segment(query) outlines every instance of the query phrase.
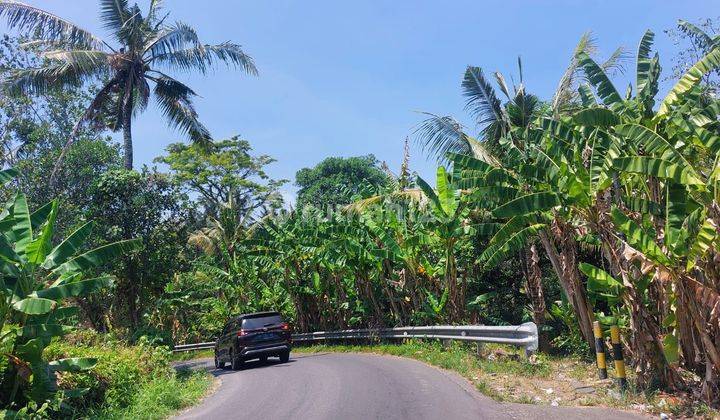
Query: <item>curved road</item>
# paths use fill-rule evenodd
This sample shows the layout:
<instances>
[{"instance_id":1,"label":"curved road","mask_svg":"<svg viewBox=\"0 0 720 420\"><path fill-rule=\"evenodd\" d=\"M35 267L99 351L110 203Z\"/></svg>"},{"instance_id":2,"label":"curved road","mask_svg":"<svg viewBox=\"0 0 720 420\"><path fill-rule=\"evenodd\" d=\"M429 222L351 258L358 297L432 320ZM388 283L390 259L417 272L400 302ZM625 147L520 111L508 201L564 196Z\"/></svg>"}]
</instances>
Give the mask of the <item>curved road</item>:
<instances>
[{"instance_id":1,"label":"curved road","mask_svg":"<svg viewBox=\"0 0 720 420\"><path fill-rule=\"evenodd\" d=\"M396 357L365 354L317 353L294 355L288 363L282 364L272 358L268 363L248 362L245 370L239 371L213 369L211 360L205 359L188 362L180 366L206 368L221 380L219 388L198 406L180 414L180 419L442 419L526 419L530 418L595 419L636 419L645 418L622 412L603 409L554 407L516 404L502 404L480 394L463 378L450 372L438 369L417 361Z\"/></svg>"}]
</instances>

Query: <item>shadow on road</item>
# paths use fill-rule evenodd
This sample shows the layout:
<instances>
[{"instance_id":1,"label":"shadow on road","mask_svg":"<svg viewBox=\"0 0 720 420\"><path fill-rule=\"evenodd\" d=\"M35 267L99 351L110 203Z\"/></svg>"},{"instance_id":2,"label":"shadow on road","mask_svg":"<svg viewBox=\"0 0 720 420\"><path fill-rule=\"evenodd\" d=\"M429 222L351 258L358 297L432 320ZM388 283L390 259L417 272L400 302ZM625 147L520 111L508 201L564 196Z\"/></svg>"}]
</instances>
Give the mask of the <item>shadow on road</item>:
<instances>
[{"instance_id":1,"label":"shadow on road","mask_svg":"<svg viewBox=\"0 0 720 420\"><path fill-rule=\"evenodd\" d=\"M293 358L298 359L312 358L315 357L324 356L332 353L329 352L321 352L317 353L309 353L301 354Z\"/></svg>"},{"instance_id":2,"label":"shadow on road","mask_svg":"<svg viewBox=\"0 0 720 420\"><path fill-rule=\"evenodd\" d=\"M288 362L284 363L275 358L269 359L267 361L253 360L245 362L242 369L238 371L233 371L227 363L223 369L215 369L212 359L202 359L180 362L174 365L175 369L179 371L184 370L189 370L204 369L216 377L249 370L272 368L280 368L289 366L300 359L323 356L330 353L325 352L323 353L301 354L297 356L293 356Z\"/></svg>"},{"instance_id":3,"label":"shadow on road","mask_svg":"<svg viewBox=\"0 0 720 420\"><path fill-rule=\"evenodd\" d=\"M295 359L291 359L287 362L283 363L276 359L269 359L266 361L254 360L245 362L242 369L238 371L232 370L227 363L224 369L217 369L212 366L208 367L209 372L216 377L228 374L239 373L243 371L270 368L279 368L286 367L295 362Z\"/></svg>"}]
</instances>

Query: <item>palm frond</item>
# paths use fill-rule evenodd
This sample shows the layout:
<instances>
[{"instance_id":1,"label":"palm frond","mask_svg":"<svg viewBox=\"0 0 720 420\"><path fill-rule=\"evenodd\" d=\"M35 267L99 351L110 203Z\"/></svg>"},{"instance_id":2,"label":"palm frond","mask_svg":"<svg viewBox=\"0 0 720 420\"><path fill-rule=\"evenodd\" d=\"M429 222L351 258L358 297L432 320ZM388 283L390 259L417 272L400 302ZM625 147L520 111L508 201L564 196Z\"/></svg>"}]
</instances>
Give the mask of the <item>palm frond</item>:
<instances>
[{"instance_id":1,"label":"palm frond","mask_svg":"<svg viewBox=\"0 0 720 420\"><path fill-rule=\"evenodd\" d=\"M424 151L427 151L439 161L444 161L448 152L463 154L471 154L472 150L467 140L467 135L463 132L463 128L461 124L449 116L440 116L430 113L422 112L428 117L417 126L414 131L414 139L420 144Z\"/></svg>"},{"instance_id":2,"label":"palm frond","mask_svg":"<svg viewBox=\"0 0 720 420\"><path fill-rule=\"evenodd\" d=\"M500 87L501 91L504 93L508 100L512 100L504 77L501 72L495 72L494 74L497 82Z\"/></svg>"},{"instance_id":3,"label":"palm frond","mask_svg":"<svg viewBox=\"0 0 720 420\"><path fill-rule=\"evenodd\" d=\"M569 64L560 80L552 101L552 109L556 112L561 108L577 98L577 93L575 88L578 77L580 73L579 64L577 57L580 53L592 54L597 51L596 41L591 32L586 32L581 37L575 48Z\"/></svg>"},{"instance_id":4,"label":"palm frond","mask_svg":"<svg viewBox=\"0 0 720 420\"><path fill-rule=\"evenodd\" d=\"M410 201L422 204L426 198L425 194L423 193L421 189L407 189L400 191L396 191L386 194L381 194L359 200L356 201L346 206L343 210L351 213L361 213L371 207L382 203L387 200L398 201Z\"/></svg>"},{"instance_id":5,"label":"palm frond","mask_svg":"<svg viewBox=\"0 0 720 420\"><path fill-rule=\"evenodd\" d=\"M464 94L467 98L466 107L475 118L478 126L483 127L494 123L503 121L502 109L502 105L496 96L494 90L484 75L482 69L478 67L468 66L465 73L462 83Z\"/></svg>"},{"instance_id":6,"label":"palm frond","mask_svg":"<svg viewBox=\"0 0 720 420\"><path fill-rule=\"evenodd\" d=\"M571 102L576 101L578 93L576 89L577 81L580 75L580 69L579 62L577 58L578 54L583 53L590 55L597 53L597 42L591 31L587 31L581 36L570 59L570 63L563 74L553 96L552 105L552 109L556 112Z\"/></svg>"},{"instance_id":7,"label":"palm frond","mask_svg":"<svg viewBox=\"0 0 720 420\"><path fill-rule=\"evenodd\" d=\"M134 106L133 109L133 114L138 114L145 110L149 101L150 95L150 87L148 83L146 78L142 77L144 78L140 78L136 84L136 88L135 97L133 101Z\"/></svg>"},{"instance_id":8,"label":"palm frond","mask_svg":"<svg viewBox=\"0 0 720 420\"><path fill-rule=\"evenodd\" d=\"M31 34L34 38L55 41L61 41L70 46L100 49L103 45L103 41L91 33L64 19L41 9L20 2L9 0L0 1L0 16L6 19L8 28L27 34Z\"/></svg>"},{"instance_id":9,"label":"palm frond","mask_svg":"<svg viewBox=\"0 0 720 420\"><path fill-rule=\"evenodd\" d=\"M163 0L151 0L148 11L145 21L148 27L153 27L153 29L159 28L162 23L163 19L158 18L159 14L163 7Z\"/></svg>"},{"instance_id":10,"label":"palm frond","mask_svg":"<svg viewBox=\"0 0 720 420\"><path fill-rule=\"evenodd\" d=\"M100 0L100 18L103 22L106 29L116 34L121 31L131 14L129 9L127 0Z\"/></svg>"},{"instance_id":11,"label":"palm frond","mask_svg":"<svg viewBox=\"0 0 720 420\"><path fill-rule=\"evenodd\" d=\"M625 71L625 65L629 59L629 56L626 50L622 47L618 47L600 66L604 72L608 72L614 75L617 74L623 74Z\"/></svg>"},{"instance_id":12,"label":"palm frond","mask_svg":"<svg viewBox=\"0 0 720 420\"><path fill-rule=\"evenodd\" d=\"M507 107L507 112L511 125L515 127L527 128L533 119L534 120L537 116L541 103L538 97L534 95L526 93L520 90Z\"/></svg>"},{"instance_id":13,"label":"palm frond","mask_svg":"<svg viewBox=\"0 0 720 420\"><path fill-rule=\"evenodd\" d=\"M191 26L178 21L175 25L161 29L154 37L149 40L144 48L144 53L149 53L151 58L189 48L190 47L194 48L202 46L195 30Z\"/></svg>"},{"instance_id":14,"label":"palm frond","mask_svg":"<svg viewBox=\"0 0 720 420\"><path fill-rule=\"evenodd\" d=\"M198 116L193 106L191 99L195 94L190 88L178 81L166 76L160 76L162 77L150 79L156 82L154 92L161 110L165 116L173 126L189 136L193 142L201 144L206 144L211 141L211 136L207 128L198 120Z\"/></svg>"},{"instance_id":15,"label":"palm frond","mask_svg":"<svg viewBox=\"0 0 720 420\"><path fill-rule=\"evenodd\" d=\"M118 41L132 49L141 50L145 43L146 38L150 37L151 30L146 24L145 20L142 15L142 12L137 3L128 9L128 14L122 27L118 30L113 32Z\"/></svg>"},{"instance_id":16,"label":"palm frond","mask_svg":"<svg viewBox=\"0 0 720 420\"><path fill-rule=\"evenodd\" d=\"M52 60L56 60L61 62L65 65L72 68L78 74L102 76L106 74L110 71L109 61L110 55L105 52L97 50L53 50L41 54L42 57Z\"/></svg>"},{"instance_id":17,"label":"palm frond","mask_svg":"<svg viewBox=\"0 0 720 420\"><path fill-rule=\"evenodd\" d=\"M244 53L239 45L228 42L216 45L204 45L177 51L170 52L156 56L151 61L155 60L159 63L182 70L197 70L204 74L210 69L220 62L242 68L246 73L257 76L258 72L251 57Z\"/></svg>"},{"instance_id":18,"label":"palm frond","mask_svg":"<svg viewBox=\"0 0 720 420\"><path fill-rule=\"evenodd\" d=\"M76 123L66 142L61 150L60 154L55 163L50 178L49 185L55 185L55 180L64 161L64 157L76 138L78 133L84 124L93 122L97 123L99 121L105 106L110 100L113 91L117 88L120 78L116 76L102 86L102 88L98 91L88 107L86 109L83 115Z\"/></svg>"},{"instance_id":19,"label":"palm frond","mask_svg":"<svg viewBox=\"0 0 720 420\"><path fill-rule=\"evenodd\" d=\"M54 59L45 66L38 68L15 69L7 72L0 83L5 91L12 94L42 95L55 88L72 87L79 87L85 82L108 73L107 53L99 51L56 51L47 54L48 58Z\"/></svg>"}]
</instances>

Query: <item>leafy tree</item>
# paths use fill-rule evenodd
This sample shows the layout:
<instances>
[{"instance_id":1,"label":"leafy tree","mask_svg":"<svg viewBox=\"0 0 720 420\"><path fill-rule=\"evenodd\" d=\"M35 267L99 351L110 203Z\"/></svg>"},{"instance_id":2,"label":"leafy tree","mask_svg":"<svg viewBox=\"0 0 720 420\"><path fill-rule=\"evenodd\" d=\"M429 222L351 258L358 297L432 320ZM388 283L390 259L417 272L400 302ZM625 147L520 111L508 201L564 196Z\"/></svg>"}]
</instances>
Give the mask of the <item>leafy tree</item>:
<instances>
[{"instance_id":1,"label":"leafy tree","mask_svg":"<svg viewBox=\"0 0 720 420\"><path fill-rule=\"evenodd\" d=\"M83 123L95 122L108 117L110 129L123 131L124 167L132 170L133 162L133 150L131 126L133 115L144 110L152 93L169 123L188 135L192 141L203 144L209 141L210 133L200 121L192 103L195 92L183 83L167 75L164 70L194 70L204 73L219 61L241 67L247 73L256 74L256 69L251 58L244 53L239 45L229 42L216 45L202 44L193 28L184 23L167 24L160 1L151 1L145 17L137 4L131 7L126 0L100 0L101 20L116 42L115 46L61 18L37 8L14 1L0 2L0 15L5 17L9 28L21 30L47 47L41 55L45 60L40 67L15 69L9 72L4 83L5 90L14 94L42 95L54 88L63 87L76 88L89 81L101 81L102 85L76 126L78 130ZM73 130L67 142L72 141L77 133Z\"/></svg>"},{"instance_id":2,"label":"leafy tree","mask_svg":"<svg viewBox=\"0 0 720 420\"><path fill-rule=\"evenodd\" d=\"M322 209L346 205L352 203L353 197L360 193L364 188L382 186L388 184L388 176L379 168L376 158L372 155L345 158L339 157L328 157L313 168L303 168L296 173L296 184L299 188L297 202L297 208L302 209L309 205Z\"/></svg>"},{"instance_id":3,"label":"leafy tree","mask_svg":"<svg viewBox=\"0 0 720 420\"><path fill-rule=\"evenodd\" d=\"M89 203L87 192L91 184L105 170L120 165L120 156L117 147L108 136L101 136L94 127L86 127L78 132L74 147L68 149L65 166L58 172L58 179L53 183L49 183L50 175L69 134L91 100L91 88L70 90L51 89L43 97L12 97L0 94L0 141L3 150L1 164L16 168L20 172L14 182L28 197L30 203L45 203L56 198L63 209L55 223L55 230L60 236L78 223ZM0 41L0 66L6 71L37 66L40 61L29 47L21 47L17 40L5 35Z\"/></svg>"},{"instance_id":4,"label":"leafy tree","mask_svg":"<svg viewBox=\"0 0 720 420\"><path fill-rule=\"evenodd\" d=\"M250 144L246 141L234 138L213 143L207 147L177 143L168 146L167 155L155 159L156 162L168 165L173 180L184 187L188 192L199 195L199 200L205 207L207 215L216 218L220 216L221 208L231 202L238 218L244 226L248 226L255 216L262 216L279 208L283 201L277 189L284 184L285 180L271 180L265 171L265 167L276 161L268 155L252 156Z\"/></svg>"},{"instance_id":5,"label":"leafy tree","mask_svg":"<svg viewBox=\"0 0 720 420\"><path fill-rule=\"evenodd\" d=\"M197 216L186 204L186 198L164 174L145 169L140 172L121 169L106 172L99 177L89 193L92 198L92 205L88 212L88 218L95 220L100 228L100 236L110 240L124 240L130 238L138 238L141 244L135 252L125 254L108 268L118 277L115 295L87 301L89 312L96 315L95 324L101 330L109 301L115 303L117 308L122 310L110 314L118 325L128 323L134 329L140 325L142 317L172 279L173 273L187 268L183 252L189 233L197 227Z\"/></svg>"},{"instance_id":6,"label":"leafy tree","mask_svg":"<svg viewBox=\"0 0 720 420\"><path fill-rule=\"evenodd\" d=\"M60 234L65 233L83 219L85 213L92 203L91 198L88 193L93 184L102 173L121 166L121 158L117 147L103 139L88 139L79 139L68 151L65 158L65 164L58 172L59 176L56 182L50 183L50 175L61 151L61 145L54 145L35 149L32 155L17 161L15 167L23 173L16 179L20 189L27 191L28 198L34 201L55 199L66 208L63 215L59 215L56 224L56 231Z\"/></svg>"}]
</instances>

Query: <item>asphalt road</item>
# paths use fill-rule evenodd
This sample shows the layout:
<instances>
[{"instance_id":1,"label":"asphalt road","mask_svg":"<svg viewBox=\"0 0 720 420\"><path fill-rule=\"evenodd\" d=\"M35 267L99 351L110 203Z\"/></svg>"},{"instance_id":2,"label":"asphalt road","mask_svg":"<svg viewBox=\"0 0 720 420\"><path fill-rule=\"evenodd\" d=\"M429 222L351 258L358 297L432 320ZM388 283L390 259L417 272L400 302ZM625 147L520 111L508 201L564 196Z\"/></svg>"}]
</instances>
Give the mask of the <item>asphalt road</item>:
<instances>
[{"instance_id":1,"label":"asphalt road","mask_svg":"<svg viewBox=\"0 0 720 420\"><path fill-rule=\"evenodd\" d=\"M515 404L502 404L480 394L463 378L453 373L435 368L420 362L399 357L359 354L318 353L293 355L289 363L282 364L275 358L266 363L248 362L244 371L215 370L209 358L183 363L189 367L207 369L221 380L218 389L198 406L180 414L179 419L410 419L538 419L637 419L646 418L618 411L593 408L570 408Z\"/></svg>"}]
</instances>

